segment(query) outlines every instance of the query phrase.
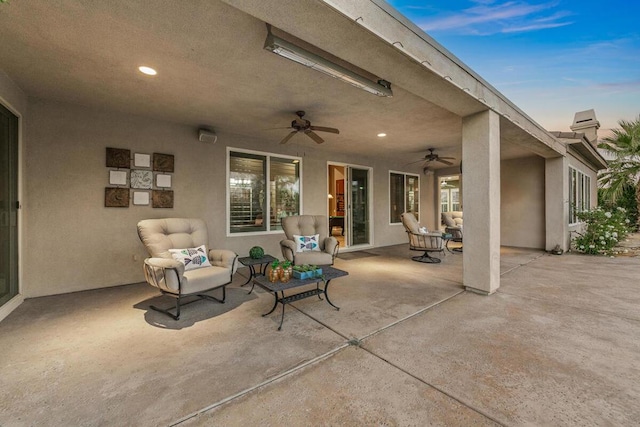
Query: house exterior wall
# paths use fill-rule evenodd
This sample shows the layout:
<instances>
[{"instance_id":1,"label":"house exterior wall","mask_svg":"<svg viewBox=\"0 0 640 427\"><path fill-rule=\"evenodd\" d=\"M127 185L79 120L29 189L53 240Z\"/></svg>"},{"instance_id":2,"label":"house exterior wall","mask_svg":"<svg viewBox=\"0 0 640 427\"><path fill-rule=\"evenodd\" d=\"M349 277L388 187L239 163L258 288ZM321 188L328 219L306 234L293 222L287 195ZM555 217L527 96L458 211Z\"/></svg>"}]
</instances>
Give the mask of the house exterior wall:
<instances>
[{"instance_id":1,"label":"house exterior wall","mask_svg":"<svg viewBox=\"0 0 640 427\"><path fill-rule=\"evenodd\" d=\"M279 242L284 234L226 237L226 146L303 157L303 212L310 214L327 214L327 161L357 164L373 168L373 212L374 246L383 246L407 242L406 234L402 226L390 225L388 215L389 170L405 171L404 165L362 156L355 158L340 154L338 143L334 151L325 151L306 146L306 141L282 146L273 141L264 142L221 133L216 144L199 143L194 127L44 100L29 100L30 119L27 128L28 145L25 154L27 166L25 179L26 201L24 214L30 226L24 232L24 254L28 267L24 272L24 292L27 298L132 283L143 281L142 261L147 255L137 236L136 225L140 219L167 217L201 217L209 224L209 246L230 249L245 256L251 246L259 245L272 255L280 257ZM127 208L104 208L104 188L108 186L108 170L105 166L105 147L125 148L134 153L163 153L175 155L175 171L173 175L174 209L159 209L148 206L131 206ZM422 213L433 208L426 197L421 197ZM424 195L428 180L421 178L421 188Z\"/></svg>"},{"instance_id":2,"label":"house exterior wall","mask_svg":"<svg viewBox=\"0 0 640 427\"><path fill-rule=\"evenodd\" d=\"M501 239L502 245L519 247L545 249L545 160L538 156L501 161Z\"/></svg>"},{"instance_id":3,"label":"house exterior wall","mask_svg":"<svg viewBox=\"0 0 640 427\"><path fill-rule=\"evenodd\" d=\"M567 158L568 166L577 170L590 177L591 181L590 206L592 208L596 207L598 203L598 176L597 172L589 166L577 156L570 151L567 151ZM569 234L567 237L569 243L574 236L574 232L581 230L583 224L570 224L568 227ZM567 169L566 173L569 173Z\"/></svg>"}]
</instances>

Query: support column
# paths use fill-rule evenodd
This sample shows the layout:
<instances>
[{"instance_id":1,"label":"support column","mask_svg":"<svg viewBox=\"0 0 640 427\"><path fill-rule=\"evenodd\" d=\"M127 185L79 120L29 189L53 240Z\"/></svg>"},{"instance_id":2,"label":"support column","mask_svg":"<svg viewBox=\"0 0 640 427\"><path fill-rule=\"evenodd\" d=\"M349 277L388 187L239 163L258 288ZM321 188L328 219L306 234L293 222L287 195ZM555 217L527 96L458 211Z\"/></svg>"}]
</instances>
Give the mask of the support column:
<instances>
[{"instance_id":1,"label":"support column","mask_svg":"<svg viewBox=\"0 0 640 427\"><path fill-rule=\"evenodd\" d=\"M463 188L464 219L463 268L463 284L469 290L488 295L496 291L500 284L500 136L500 118L497 113L489 110L463 118L462 125L462 145L463 177L465 184Z\"/></svg>"},{"instance_id":2,"label":"support column","mask_svg":"<svg viewBox=\"0 0 640 427\"><path fill-rule=\"evenodd\" d=\"M557 244L562 250L566 252L569 248L569 234L568 230L569 208L568 162L566 157L557 157L545 159L545 213L546 235L546 243L545 247L547 251L553 250Z\"/></svg>"}]
</instances>

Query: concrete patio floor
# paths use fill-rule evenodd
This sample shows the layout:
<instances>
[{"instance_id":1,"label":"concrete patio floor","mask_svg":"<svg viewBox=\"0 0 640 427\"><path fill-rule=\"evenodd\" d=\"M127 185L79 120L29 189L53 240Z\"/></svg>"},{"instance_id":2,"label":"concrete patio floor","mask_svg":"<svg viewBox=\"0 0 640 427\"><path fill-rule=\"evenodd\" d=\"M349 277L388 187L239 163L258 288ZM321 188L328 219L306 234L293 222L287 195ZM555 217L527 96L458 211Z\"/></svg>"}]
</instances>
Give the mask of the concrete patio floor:
<instances>
[{"instance_id":1,"label":"concrete patio floor","mask_svg":"<svg viewBox=\"0 0 640 427\"><path fill-rule=\"evenodd\" d=\"M273 297L260 289L248 296L242 269L229 289L226 305L199 301L186 307L178 323L148 309L148 305L168 303L148 285L140 284L28 300L0 324L0 425L372 425L633 425L640 417L640 329L640 258L609 258L574 255L552 256L541 252L503 248L501 289L489 298L464 291L461 283L462 254L448 254L441 265L413 263L405 244L344 255L335 264L351 274L331 283L331 298L340 312L314 297L287 306L283 329L279 333L280 308L266 318L259 315L271 309Z\"/></svg>"}]
</instances>

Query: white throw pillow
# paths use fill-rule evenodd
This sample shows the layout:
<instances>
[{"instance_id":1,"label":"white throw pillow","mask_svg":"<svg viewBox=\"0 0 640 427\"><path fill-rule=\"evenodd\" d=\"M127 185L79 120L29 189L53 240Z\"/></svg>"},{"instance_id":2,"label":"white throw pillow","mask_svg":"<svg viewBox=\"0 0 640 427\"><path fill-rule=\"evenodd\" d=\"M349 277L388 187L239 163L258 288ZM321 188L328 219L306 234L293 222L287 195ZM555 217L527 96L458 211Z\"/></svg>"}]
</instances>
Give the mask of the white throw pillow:
<instances>
[{"instance_id":1,"label":"white throw pillow","mask_svg":"<svg viewBox=\"0 0 640 427\"><path fill-rule=\"evenodd\" d=\"M428 234L428 231L426 227L420 227L419 230L421 234Z\"/></svg>"},{"instance_id":2,"label":"white throw pillow","mask_svg":"<svg viewBox=\"0 0 640 427\"><path fill-rule=\"evenodd\" d=\"M212 267L208 259L205 245L202 245L196 248L174 249L168 249L174 259L181 262L185 265L185 271L206 267Z\"/></svg>"},{"instance_id":3,"label":"white throw pillow","mask_svg":"<svg viewBox=\"0 0 640 427\"><path fill-rule=\"evenodd\" d=\"M320 251L319 242L319 234L314 234L316 235L308 236L294 235L294 241L296 245L296 252L316 251Z\"/></svg>"}]
</instances>

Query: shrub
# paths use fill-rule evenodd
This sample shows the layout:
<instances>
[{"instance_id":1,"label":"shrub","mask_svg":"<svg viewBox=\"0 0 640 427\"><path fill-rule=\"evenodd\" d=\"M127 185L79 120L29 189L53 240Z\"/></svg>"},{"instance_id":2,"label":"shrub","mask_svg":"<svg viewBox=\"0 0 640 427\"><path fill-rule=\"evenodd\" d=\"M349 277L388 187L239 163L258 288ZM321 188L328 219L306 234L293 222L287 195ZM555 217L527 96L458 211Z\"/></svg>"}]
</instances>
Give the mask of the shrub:
<instances>
[{"instance_id":1,"label":"shrub","mask_svg":"<svg viewBox=\"0 0 640 427\"><path fill-rule=\"evenodd\" d=\"M598 205L599 205L606 209L612 210L621 207L627 209L627 217L630 221L630 226L633 231L636 231L638 222L638 207L636 199L636 189L634 185L625 184L623 188L621 196L617 199L615 203L611 203L605 196L604 189L598 189Z\"/></svg>"},{"instance_id":2,"label":"shrub","mask_svg":"<svg viewBox=\"0 0 640 427\"><path fill-rule=\"evenodd\" d=\"M584 231L577 236L573 241L574 249L581 253L597 255L611 255L614 253L613 249L630 231L631 222L627 217L627 213L626 209L619 207L612 210L606 210L601 207L596 207L594 209L577 213L577 218L584 223Z\"/></svg>"}]
</instances>

